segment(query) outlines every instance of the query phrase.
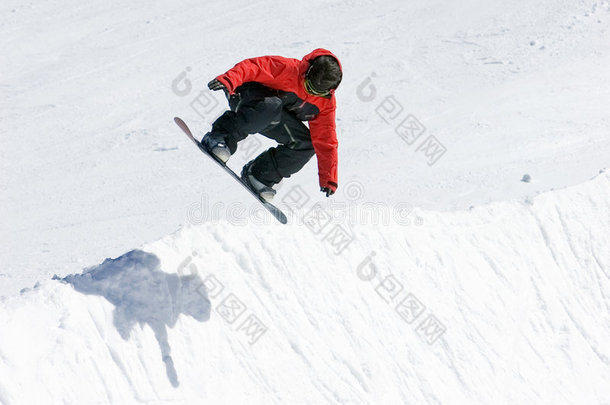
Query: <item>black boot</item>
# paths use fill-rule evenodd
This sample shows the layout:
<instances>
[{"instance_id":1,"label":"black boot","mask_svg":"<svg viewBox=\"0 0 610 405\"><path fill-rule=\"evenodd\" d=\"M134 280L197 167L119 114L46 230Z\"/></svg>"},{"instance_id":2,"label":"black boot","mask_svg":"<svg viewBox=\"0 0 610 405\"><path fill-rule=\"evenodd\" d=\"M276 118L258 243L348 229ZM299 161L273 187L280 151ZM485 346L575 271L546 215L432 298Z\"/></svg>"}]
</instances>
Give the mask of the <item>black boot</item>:
<instances>
[{"instance_id":1,"label":"black boot","mask_svg":"<svg viewBox=\"0 0 610 405\"><path fill-rule=\"evenodd\" d=\"M271 202L277 191L271 187L267 186L258 180L253 176L251 172L251 168L253 161L249 161L243 168L241 173L241 177L245 184L249 186L253 191L259 195L261 199L267 202Z\"/></svg>"}]
</instances>

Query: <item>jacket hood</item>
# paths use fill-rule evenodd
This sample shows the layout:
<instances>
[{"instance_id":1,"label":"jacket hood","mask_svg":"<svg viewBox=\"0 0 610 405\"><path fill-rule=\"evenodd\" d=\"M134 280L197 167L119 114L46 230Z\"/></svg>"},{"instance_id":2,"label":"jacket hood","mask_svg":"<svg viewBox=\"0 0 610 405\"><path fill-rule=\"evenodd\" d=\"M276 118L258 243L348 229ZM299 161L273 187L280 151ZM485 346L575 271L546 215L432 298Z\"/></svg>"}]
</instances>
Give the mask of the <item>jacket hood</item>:
<instances>
[{"instance_id":1,"label":"jacket hood","mask_svg":"<svg viewBox=\"0 0 610 405\"><path fill-rule=\"evenodd\" d=\"M334 54L328 50L321 48L317 48L302 58L300 68L300 74L304 75L309 67L310 62L317 57L325 55L331 56L336 60L342 72L342 67L340 62L338 58Z\"/></svg>"}]
</instances>

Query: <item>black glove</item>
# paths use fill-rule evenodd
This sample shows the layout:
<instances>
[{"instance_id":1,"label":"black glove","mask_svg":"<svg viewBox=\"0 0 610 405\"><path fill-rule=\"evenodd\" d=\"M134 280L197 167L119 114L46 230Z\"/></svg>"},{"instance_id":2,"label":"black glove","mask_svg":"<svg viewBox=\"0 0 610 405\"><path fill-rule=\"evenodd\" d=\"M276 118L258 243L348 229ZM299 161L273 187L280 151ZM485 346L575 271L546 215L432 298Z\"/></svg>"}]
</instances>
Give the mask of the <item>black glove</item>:
<instances>
[{"instance_id":1,"label":"black glove","mask_svg":"<svg viewBox=\"0 0 610 405\"><path fill-rule=\"evenodd\" d=\"M329 197L335 193L336 192L332 189L328 187L321 187L320 191L324 193L325 193L326 197Z\"/></svg>"},{"instance_id":2,"label":"black glove","mask_svg":"<svg viewBox=\"0 0 610 405\"><path fill-rule=\"evenodd\" d=\"M213 91L224 90L226 90L226 86L216 79L212 79L208 84L208 88Z\"/></svg>"}]
</instances>

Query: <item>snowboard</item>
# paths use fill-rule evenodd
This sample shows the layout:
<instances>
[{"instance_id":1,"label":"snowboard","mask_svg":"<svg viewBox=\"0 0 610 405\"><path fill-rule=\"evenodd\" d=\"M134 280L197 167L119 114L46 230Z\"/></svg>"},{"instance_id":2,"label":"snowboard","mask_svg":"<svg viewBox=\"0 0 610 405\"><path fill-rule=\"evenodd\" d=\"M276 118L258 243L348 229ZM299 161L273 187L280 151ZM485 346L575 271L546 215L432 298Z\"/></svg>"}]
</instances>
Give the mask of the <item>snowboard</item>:
<instances>
[{"instance_id":1,"label":"snowboard","mask_svg":"<svg viewBox=\"0 0 610 405\"><path fill-rule=\"evenodd\" d=\"M195 139L191 131L184 121L180 117L175 117L174 121L182 130L187 136L192 141L198 146L199 150L209 157L221 167L240 184L260 203L273 215L273 217L283 224L287 224L287 217L281 210L272 204L263 200L248 184L243 181L241 177L237 174L223 162L210 153L205 146Z\"/></svg>"}]
</instances>

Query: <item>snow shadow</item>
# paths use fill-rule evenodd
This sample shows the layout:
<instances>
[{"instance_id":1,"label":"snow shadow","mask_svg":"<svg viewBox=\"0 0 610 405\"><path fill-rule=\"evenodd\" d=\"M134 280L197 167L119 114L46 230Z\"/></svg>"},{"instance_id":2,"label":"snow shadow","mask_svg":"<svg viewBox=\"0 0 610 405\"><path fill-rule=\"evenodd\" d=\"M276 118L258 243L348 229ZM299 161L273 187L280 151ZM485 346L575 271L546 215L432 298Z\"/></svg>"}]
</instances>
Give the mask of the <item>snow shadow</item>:
<instances>
[{"instance_id":1,"label":"snow shadow","mask_svg":"<svg viewBox=\"0 0 610 405\"><path fill-rule=\"evenodd\" d=\"M156 255L139 250L133 250L115 259L107 259L101 264L84 270L82 274L69 275L61 280L72 285L78 291L85 294L102 296L115 306L113 322L123 339L128 340L131 330L136 324L151 326L159 345L169 380L174 387L180 385L171 355L171 349L168 342L167 327L173 328L181 314L188 315L201 322L209 320L210 314L210 304L204 284L197 275L180 276L174 273L167 273L161 270L160 261Z\"/></svg>"}]
</instances>

